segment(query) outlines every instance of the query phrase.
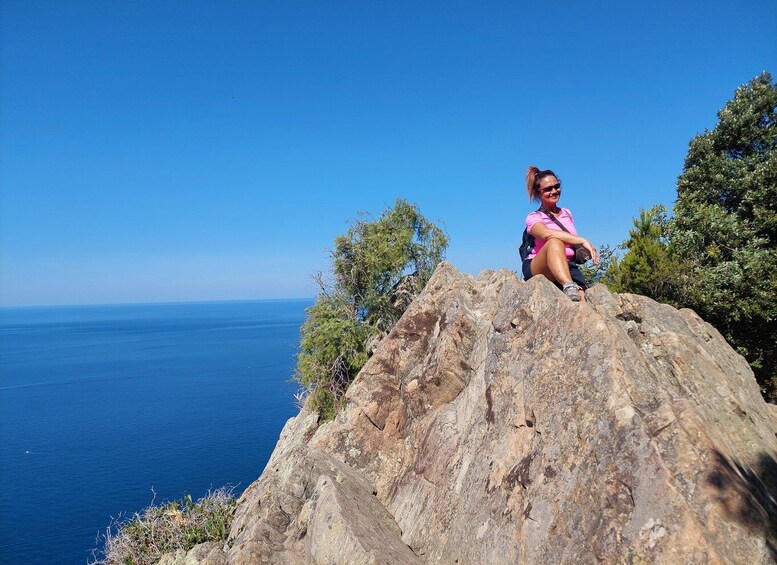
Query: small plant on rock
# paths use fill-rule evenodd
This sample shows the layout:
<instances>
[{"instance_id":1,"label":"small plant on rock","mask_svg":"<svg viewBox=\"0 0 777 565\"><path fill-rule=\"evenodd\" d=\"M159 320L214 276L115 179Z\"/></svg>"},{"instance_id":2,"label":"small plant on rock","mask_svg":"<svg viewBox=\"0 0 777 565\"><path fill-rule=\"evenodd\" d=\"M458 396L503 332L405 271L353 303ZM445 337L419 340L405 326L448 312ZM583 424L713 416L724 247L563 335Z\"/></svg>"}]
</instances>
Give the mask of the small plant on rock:
<instances>
[{"instance_id":1,"label":"small plant on rock","mask_svg":"<svg viewBox=\"0 0 777 565\"><path fill-rule=\"evenodd\" d=\"M230 531L236 501L232 487L223 487L209 492L204 497L194 502L189 494L178 500L156 505L152 502L148 507L126 519L115 519L98 539L103 547L102 558L95 559L91 565L155 565L165 553L181 550L187 551L198 544L210 541L225 541Z\"/></svg>"}]
</instances>

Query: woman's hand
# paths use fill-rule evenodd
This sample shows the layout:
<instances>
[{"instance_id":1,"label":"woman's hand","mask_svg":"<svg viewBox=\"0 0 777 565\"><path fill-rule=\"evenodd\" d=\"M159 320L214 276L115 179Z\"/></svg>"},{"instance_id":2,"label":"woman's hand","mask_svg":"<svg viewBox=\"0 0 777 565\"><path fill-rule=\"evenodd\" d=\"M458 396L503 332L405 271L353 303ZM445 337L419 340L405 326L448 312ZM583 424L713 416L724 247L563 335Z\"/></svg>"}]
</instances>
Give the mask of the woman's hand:
<instances>
[{"instance_id":1,"label":"woman's hand","mask_svg":"<svg viewBox=\"0 0 777 565\"><path fill-rule=\"evenodd\" d=\"M591 255L592 260L595 265L599 265L600 261L599 255L595 247L587 240L583 239L582 245Z\"/></svg>"}]
</instances>

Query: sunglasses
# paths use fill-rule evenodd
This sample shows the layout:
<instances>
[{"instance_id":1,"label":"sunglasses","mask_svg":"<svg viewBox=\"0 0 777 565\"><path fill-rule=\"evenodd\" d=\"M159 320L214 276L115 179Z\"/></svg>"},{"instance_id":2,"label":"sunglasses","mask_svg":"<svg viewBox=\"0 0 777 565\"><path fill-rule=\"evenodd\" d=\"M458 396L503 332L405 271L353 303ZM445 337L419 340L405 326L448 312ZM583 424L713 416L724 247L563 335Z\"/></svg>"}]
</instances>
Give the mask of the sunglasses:
<instances>
[{"instance_id":1,"label":"sunglasses","mask_svg":"<svg viewBox=\"0 0 777 565\"><path fill-rule=\"evenodd\" d=\"M547 194L555 190L561 190L561 185L560 183L556 183L556 184L540 189L540 192Z\"/></svg>"}]
</instances>

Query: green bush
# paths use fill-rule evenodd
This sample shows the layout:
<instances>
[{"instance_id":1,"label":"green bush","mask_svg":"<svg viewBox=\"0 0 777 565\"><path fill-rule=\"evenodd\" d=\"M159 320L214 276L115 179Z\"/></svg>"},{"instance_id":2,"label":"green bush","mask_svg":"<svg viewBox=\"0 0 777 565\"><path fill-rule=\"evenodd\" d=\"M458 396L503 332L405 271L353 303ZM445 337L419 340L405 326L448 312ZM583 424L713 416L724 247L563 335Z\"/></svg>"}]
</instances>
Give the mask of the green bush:
<instances>
[{"instance_id":1,"label":"green bush","mask_svg":"<svg viewBox=\"0 0 777 565\"><path fill-rule=\"evenodd\" d=\"M157 563L163 554L181 549L187 551L198 544L210 541L226 541L230 530L236 501L231 487L225 487L209 492L206 496L196 501L189 495L177 500L157 505L152 504L142 511L126 519L120 518L111 523L102 537L103 557L91 562L95 565L151 565Z\"/></svg>"},{"instance_id":2,"label":"green bush","mask_svg":"<svg viewBox=\"0 0 777 565\"><path fill-rule=\"evenodd\" d=\"M616 249L608 244L603 244L598 249L600 260L599 264L595 265L592 261L588 261L579 267L590 287L591 286L598 283L607 284L606 276L612 273L613 264L617 263Z\"/></svg>"},{"instance_id":3,"label":"green bush","mask_svg":"<svg viewBox=\"0 0 777 565\"><path fill-rule=\"evenodd\" d=\"M602 278L603 282L616 292L628 292L646 295L660 301L680 306L677 300L677 286L680 274L683 270L684 266L670 247L668 234L669 222L666 209L662 204L647 210L640 210L640 216L633 221L634 227L630 230L628 239L619 246L627 252L620 261L613 259L608 266L607 271Z\"/></svg>"},{"instance_id":4,"label":"green bush","mask_svg":"<svg viewBox=\"0 0 777 565\"><path fill-rule=\"evenodd\" d=\"M423 217L417 206L398 198L393 207L383 211L377 221L362 213L345 235L336 238L332 254L333 264L332 283L326 284L322 275L318 277L321 288L315 304L306 310L307 318L301 329L301 340L295 377L302 386L302 395L309 408L318 412L323 419L331 419L336 414L347 387L368 359L372 345L386 335L413 299L424 287L444 255L448 240L443 231Z\"/></svg>"},{"instance_id":5,"label":"green bush","mask_svg":"<svg viewBox=\"0 0 777 565\"><path fill-rule=\"evenodd\" d=\"M352 304L342 292L331 294L322 291L313 306L307 309L307 318L301 329L301 342L297 360L296 380L307 390L309 406L317 411L325 419L333 418L336 411L336 401L341 398L350 382L367 360L366 341L376 332L373 327L359 319Z\"/></svg>"}]
</instances>

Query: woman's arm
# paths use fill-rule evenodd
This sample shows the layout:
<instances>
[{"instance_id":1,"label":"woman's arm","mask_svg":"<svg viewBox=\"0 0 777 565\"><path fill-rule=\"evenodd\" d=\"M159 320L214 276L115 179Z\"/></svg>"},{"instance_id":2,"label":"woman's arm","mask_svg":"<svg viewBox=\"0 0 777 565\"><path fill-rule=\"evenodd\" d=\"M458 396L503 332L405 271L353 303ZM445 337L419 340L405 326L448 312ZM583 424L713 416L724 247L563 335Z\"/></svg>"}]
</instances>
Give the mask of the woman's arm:
<instances>
[{"instance_id":1,"label":"woman's arm","mask_svg":"<svg viewBox=\"0 0 777 565\"><path fill-rule=\"evenodd\" d=\"M537 239L547 240L551 238L555 238L570 245L582 245L586 240L579 236L574 235L565 231L557 230L553 230L549 228L541 222L536 222L531 228L530 233Z\"/></svg>"},{"instance_id":2,"label":"woman's arm","mask_svg":"<svg viewBox=\"0 0 777 565\"><path fill-rule=\"evenodd\" d=\"M553 230L549 228L541 222L538 222L531 227L530 233L536 238L546 240L554 238L572 246L581 245L588 250L595 264L599 264L599 256L597 251L589 241L582 237L560 230Z\"/></svg>"}]
</instances>

